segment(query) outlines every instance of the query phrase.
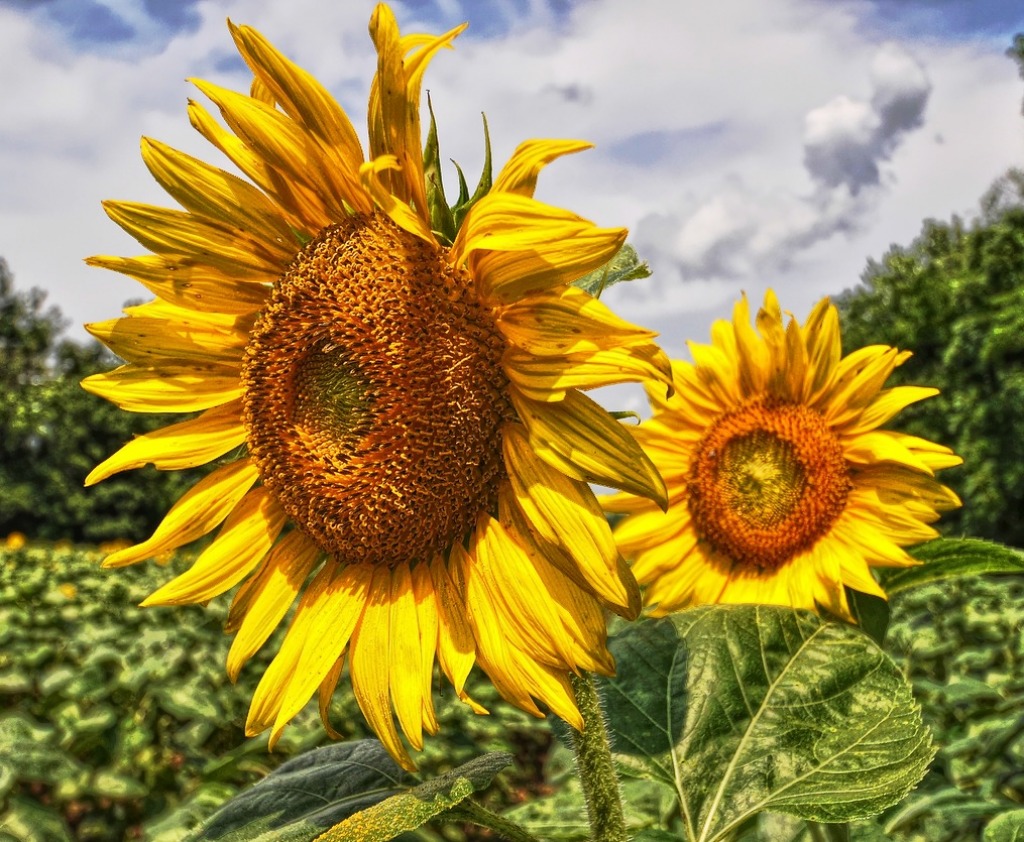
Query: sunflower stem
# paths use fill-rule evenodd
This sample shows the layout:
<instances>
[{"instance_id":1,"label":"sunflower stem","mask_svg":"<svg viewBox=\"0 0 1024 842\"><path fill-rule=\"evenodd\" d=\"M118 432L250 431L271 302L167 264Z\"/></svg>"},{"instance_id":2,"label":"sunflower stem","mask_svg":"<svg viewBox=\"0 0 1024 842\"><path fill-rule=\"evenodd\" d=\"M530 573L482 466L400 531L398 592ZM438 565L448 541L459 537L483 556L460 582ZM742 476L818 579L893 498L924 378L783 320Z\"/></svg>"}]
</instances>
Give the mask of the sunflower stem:
<instances>
[{"instance_id":1,"label":"sunflower stem","mask_svg":"<svg viewBox=\"0 0 1024 842\"><path fill-rule=\"evenodd\" d=\"M571 731L574 752L587 807L592 839L596 842L626 842L627 838L619 783L612 757L608 730L598 691L591 675L584 673L579 676L571 676L572 685L584 723L583 731Z\"/></svg>"}]
</instances>

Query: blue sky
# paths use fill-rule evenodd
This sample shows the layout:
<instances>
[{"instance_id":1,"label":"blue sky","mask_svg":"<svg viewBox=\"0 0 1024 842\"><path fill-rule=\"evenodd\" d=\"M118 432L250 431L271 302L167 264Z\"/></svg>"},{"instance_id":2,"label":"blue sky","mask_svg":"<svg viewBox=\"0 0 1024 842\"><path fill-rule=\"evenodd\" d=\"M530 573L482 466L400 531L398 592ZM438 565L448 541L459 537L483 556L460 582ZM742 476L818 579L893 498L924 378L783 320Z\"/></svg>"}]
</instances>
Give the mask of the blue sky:
<instances>
[{"instance_id":1,"label":"blue sky","mask_svg":"<svg viewBox=\"0 0 1024 842\"><path fill-rule=\"evenodd\" d=\"M709 321L726 315L741 289L758 298L770 284L787 308L802 316L816 299L855 284L868 259L915 237L924 218L970 213L989 184L1010 166L1024 166L1024 85L1004 51L1024 24L1024 4L991 0L672 0L466 0L409 0L392 4L405 31L439 31L467 19L471 28L431 65L427 78L440 125L442 150L475 175L481 159L480 112L488 114L498 163L525 137L581 137L595 142L595 150L556 163L542 175L539 197L606 224L630 226L633 241L656 270L652 280L610 293L609 301L626 316L659 328L670 351L681 352L686 338L706 340ZM374 3L362 0L0 0L0 77L6 103L0 133L0 256L7 258L19 288L39 286L76 324L115 316L125 300L143 295L129 280L83 266L81 258L94 253L136 254L141 250L104 217L98 201L116 197L168 205L137 155L140 135L152 136L222 164L188 125L184 105L195 92L185 80L197 76L243 91L249 84L224 25L225 18L254 25L331 89L360 125L374 59L365 26Z\"/></svg>"}]
</instances>

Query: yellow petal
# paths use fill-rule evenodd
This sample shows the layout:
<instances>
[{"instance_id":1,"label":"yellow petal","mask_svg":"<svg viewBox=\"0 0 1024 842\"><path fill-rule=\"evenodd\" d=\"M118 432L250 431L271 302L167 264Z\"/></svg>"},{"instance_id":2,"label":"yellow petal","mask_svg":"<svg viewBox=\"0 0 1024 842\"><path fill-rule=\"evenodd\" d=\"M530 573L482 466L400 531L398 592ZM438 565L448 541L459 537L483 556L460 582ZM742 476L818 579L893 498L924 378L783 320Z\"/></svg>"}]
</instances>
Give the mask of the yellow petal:
<instances>
[{"instance_id":1,"label":"yellow petal","mask_svg":"<svg viewBox=\"0 0 1024 842\"><path fill-rule=\"evenodd\" d=\"M192 366L171 366L145 367L125 365L111 371L89 376L80 383L85 390L111 401L121 408L129 411L156 413L198 411L226 403L239 397L243 391L237 368L216 364L199 364Z\"/></svg>"},{"instance_id":2,"label":"yellow petal","mask_svg":"<svg viewBox=\"0 0 1024 842\"><path fill-rule=\"evenodd\" d=\"M499 315L499 327L506 338L517 347L534 355L559 355L645 344L656 337L657 333L624 321L600 301L577 287L567 286L559 289L539 292L501 308Z\"/></svg>"},{"instance_id":3,"label":"yellow petal","mask_svg":"<svg viewBox=\"0 0 1024 842\"><path fill-rule=\"evenodd\" d=\"M388 671L390 675L390 693L398 722L411 745L418 750L423 749L422 721L424 681L421 669L423 664L421 649L422 632L419 627L411 572L407 565L399 565L391 570L391 581Z\"/></svg>"},{"instance_id":4,"label":"yellow petal","mask_svg":"<svg viewBox=\"0 0 1024 842\"><path fill-rule=\"evenodd\" d=\"M532 197L540 170L555 159L564 155L576 153L593 147L593 143L577 140L551 140L531 139L520 144L493 183L491 192L498 193L503 192Z\"/></svg>"},{"instance_id":5,"label":"yellow petal","mask_svg":"<svg viewBox=\"0 0 1024 842\"><path fill-rule=\"evenodd\" d=\"M292 62L271 45L258 31L247 26L237 27L229 23L232 36L240 53L254 73L265 85L285 112L322 140L328 149L335 150L339 161L344 161L354 174L363 159L363 150L357 134L346 113L316 78Z\"/></svg>"},{"instance_id":6,"label":"yellow petal","mask_svg":"<svg viewBox=\"0 0 1024 842\"><path fill-rule=\"evenodd\" d=\"M899 386L879 392L858 417L854 418L843 432L848 434L869 431L881 426L909 405L939 394L939 389L913 386Z\"/></svg>"},{"instance_id":7,"label":"yellow petal","mask_svg":"<svg viewBox=\"0 0 1024 842\"><path fill-rule=\"evenodd\" d=\"M378 55L377 70L372 86L369 109L370 153L375 160L383 156L393 159L396 165L385 169L396 171L396 175L387 174L387 183L381 186L382 191L392 195L401 203L414 202L421 212L426 212L423 181L423 172L418 131L414 141L415 161L408 147L412 136L412 123L418 128L419 102L409 102L403 50L397 22L393 13L385 4L379 3L375 7L370 19L369 30ZM400 172L409 166L413 170L407 174Z\"/></svg>"},{"instance_id":8,"label":"yellow petal","mask_svg":"<svg viewBox=\"0 0 1024 842\"><path fill-rule=\"evenodd\" d=\"M513 645L505 631L503 615L496 611L496 604L482 577L475 568L480 563L476 557L476 540L482 535L489 518L483 513L474 534L474 544L469 551L456 554L465 583L468 614L477 641L478 661L502 696L525 711L536 716L543 716L534 699L544 702L554 712L575 727L582 728L582 723L565 671L539 662Z\"/></svg>"},{"instance_id":9,"label":"yellow petal","mask_svg":"<svg viewBox=\"0 0 1024 842\"><path fill-rule=\"evenodd\" d=\"M444 561L438 557L430 566L439 619L437 643L438 660L442 670L460 696L463 692L466 680L475 660L475 645L472 632L465 615L464 598L450 577ZM464 552L459 544L451 549L454 555Z\"/></svg>"},{"instance_id":10,"label":"yellow petal","mask_svg":"<svg viewBox=\"0 0 1024 842\"><path fill-rule=\"evenodd\" d=\"M143 160L158 183L187 210L204 218L221 222L261 243L261 248L284 264L298 251L299 244L274 203L262 192L247 182L213 166L153 139L144 137L141 143Z\"/></svg>"},{"instance_id":11,"label":"yellow petal","mask_svg":"<svg viewBox=\"0 0 1024 842\"><path fill-rule=\"evenodd\" d=\"M456 267L467 260L470 273L478 282L484 295L509 303L527 294L568 284L611 259L625 241L626 229L603 229L570 212L515 194L491 192L475 204L465 218L450 252L450 259Z\"/></svg>"},{"instance_id":12,"label":"yellow petal","mask_svg":"<svg viewBox=\"0 0 1024 842\"><path fill-rule=\"evenodd\" d=\"M225 330L202 323L198 318L174 322L160 318L130 316L86 325L86 329L121 358L140 365L179 365L184 362L210 365L239 364L248 336L241 331Z\"/></svg>"},{"instance_id":13,"label":"yellow petal","mask_svg":"<svg viewBox=\"0 0 1024 842\"><path fill-rule=\"evenodd\" d=\"M345 659L344 655L336 661L322 681L318 690L318 711L326 733L333 739L338 740L344 739L344 735L334 728L330 721L330 704L344 667Z\"/></svg>"},{"instance_id":14,"label":"yellow petal","mask_svg":"<svg viewBox=\"0 0 1024 842\"><path fill-rule=\"evenodd\" d=\"M258 274L262 279L277 277L284 269L286 264L282 249L273 248L227 224L190 213L141 203L108 200L102 203L105 211L111 219L147 249L157 254L175 256L179 255L195 257L231 277Z\"/></svg>"},{"instance_id":15,"label":"yellow petal","mask_svg":"<svg viewBox=\"0 0 1024 842\"><path fill-rule=\"evenodd\" d=\"M504 356L504 366L509 378L527 398L544 402L555 402L564 400L568 391L576 389L587 389L616 384L641 381L660 381L671 389L672 385L670 362L666 354L651 342L645 346L612 348L563 355L538 357L531 353L509 349Z\"/></svg>"},{"instance_id":16,"label":"yellow petal","mask_svg":"<svg viewBox=\"0 0 1024 842\"><path fill-rule=\"evenodd\" d=\"M418 670L422 683L420 695L422 704L421 719L424 729L433 735L439 728L432 699L433 687L434 662L438 647L439 621L438 610L430 566L420 562L412 571L412 582L419 633L418 647L420 659Z\"/></svg>"},{"instance_id":17,"label":"yellow petal","mask_svg":"<svg viewBox=\"0 0 1024 842\"><path fill-rule=\"evenodd\" d=\"M650 498L663 507L667 504L667 490L655 466L624 427L591 399L576 391L569 391L561 402L545 403L521 397L514 388L511 393L515 408L526 429L531 448L542 459L568 476L586 482L593 482Z\"/></svg>"},{"instance_id":18,"label":"yellow petal","mask_svg":"<svg viewBox=\"0 0 1024 842\"><path fill-rule=\"evenodd\" d=\"M479 519L474 540L475 564L471 566L473 581L467 580L467 588L478 585L483 599L487 600L496 619L512 645L536 661L558 668L575 668L576 662L573 651L573 641L566 633L548 593L544 591L542 582L528 556L498 521L486 515Z\"/></svg>"},{"instance_id":19,"label":"yellow petal","mask_svg":"<svg viewBox=\"0 0 1024 842\"><path fill-rule=\"evenodd\" d=\"M590 556L576 560L565 547L544 537L517 504L510 483L505 483L499 491L499 521L515 536L517 541L538 566L542 562L553 567L590 595L598 599L605 608L627 619L636 619L642 607L640 591L624 559L616 558L616 571L611 575L600 559ZM586 491L581 489L579 493L586 497Z\"/></svg>"},{"instance_id":20,"label":"yellow petal","mask_svg":"<svg viewBox=\"0 0 1024 842\"><path fill-rule=\"evenodd\" d=\"M199 104L190 99L188 107L189 118L193 127L222 152L251 180L275 200L288 219L289 225L306 238L310 238L333 221L322 200L314 190L298 183L282 177L262 158L250 149L237 137L226 130Z\"/></svg>"},{"instance_id":21,"label":"yellow petal","mask_svg":"<svg viewBox=\"0 0 1024 842\"><path fill-rule=\"evenodd\" d=\"M103 563L103 567L118 567L128 565L180 547L210 532L223 522L243 498L258 478L258 469L247 457L216 469L190 489L171 509L149 539L138 544L113 553Z\"/></svg>"},{"instance_id":22,"label":"yellow petal","mask_svg":"<svg viewBox=\"0 0 1024 842\"><path fill-rule=\"evenodd\" d=\"M578 567L580 574L593 591L614 604L625 607L636 601L635 585L630 575L620 576L619 553L603 513L589 488L577 483L539 459L519 426L508 426L504 436L505 461L511 483L512 499L535 532L544 539L565 550Z\"/></svg>"},{"instance_id":23,"label":"yellow petal","mask_svg":"<svg viewBox=\"0 0 1024 842\"><path fill-rule=\"evenodd\" d=\"M259 734L275 722L296 671L296 666L309 639L309 631L312 621L331 598L336 598L336 594L328 595L327 589L342 573L339 565L331 563L323 566L303 592L290 626L280 648L262 677L254 693L247 718L245 731L247 736Z\"/></svg>"},{"instance_id":24,"label":"yellow petal","mask_svg":"<svg viewBox=\"0 0 1024 842\"><path fill-rule=\"evenodd\" d=\"M307 188L308 193L316 196L330 218L338 220L346 216L345 206L358 207L367 205L365 196L357 186L344 178L344 173L310 134L279 111L257 100L194 78L192 83L216 104L229 127L251 149L282 177Z\"/></svg>"},{"instance_id":25,"label":"yellow petal","mask_svg":"<svg viewBox=\"0 0 1024 842\"><path fill-rule=\"evenodd\" d=\"M232 604L228 630L237 624L237 631L227 658L227 673L234 682L242 667L254 653L260 649L285 616L322 553L319 547L299 530L292 530L273 547L260 570L240 588ZM241 620L236 619L241 612Z\"/></svg>"},{"instance_id":26,"label":"yellow petal","mask_svg":"<svg viewBox=\"0 0 1024 842\"><path fill-rule=\"evenodd\" d=\"M415 767L399 737L394 722L389 694L391 670L390 649L391 575L387 567L376 567L373 572L373 578L366 595L365 609L352 638L350 649L350 671L353 693L366 720L394 760L406 771L415 771Z\"/></svg>"},{"instance_id":27,"label":"yellow petal","mask_svg":"<svg viewBox=\"0 0 1024 842\"><path fill-rule=\"evenodd\" d=\"M601 605L591 592L590 587L581 587L574 578L567 575L530 547L521 544L526 552L540 580L540 591L550 596L552 605L566 634L572 638L571 650L574 665L579 669L609 675L615 674L615 663L606 645L607 625ZM637 589L637 614L640 606L640 595ZM520 535L511 532L518 540Z\"/></svg>"},{"instance_id":28,"label":"yellow petal","mask_svg":"<svg viewBox=\"0 0 1024 842\"><path fill-rule=\"evenodd\" d=\"M406 202L395 196L381 178L382 174L397 169L399 165L395 156L383 155L360 167L360 177L364 187L378 205L394 223L406 231L429 243L436 243L429 223Z\"/></svg>"},{"instance_id":29,"label":"yellow petal","mask_svg":"<svg viewBox=\"0 0 1024 842\"><path fill-rule=\"evenodd\" d=\"M839 378L828 399L828 403L823 412L826 421L836 428L842 427L860 415L864 407L874 400L894 368L901 363L901 354L896 349L883 346L871 346L851 354L840 363ZM858 363L847 366L848 362L858 357Z\"/></svg>"},{"instance_id":30,"label":"yellow petal","mask_svg":"<svg viewBox=\"0 0 1024 842\"><path fill-rule=\"evenodd\" d=\"M931 476L933 470L925 459L913 448L914 438L891 430L876 430L871 432L861 433L844 444L844 457L849 461L858 465L871 465L881 462L892 462L912 467Z\"/></svg>"},{"instance_id":31,"label":"yellow petal","mask_svg":"<svg viewBox=\"0 0 1024 842\"><path fill-rule=\"evenodd\" d=\"M807 350L809 371L810 393L807 400L813 403L819 395L829 387L841 357L841 339L838 312L828 299L823 297L813 309L802 329Z\"/></svg>"},{"instance_id":32,"label":"yellow petal","mask_svg":"<svg viewBox=\"0 0 1024 842\"><path fill-rule=\"evenodd\" d=\"M378 4L371 17L369 31L378 53L378 68L371 87L368 115L371 157L377 158L383 155L394 156L398 163L398 171L386 181L389 191L398 199L415 207L429 224L425 190L419 108L422 79L429 61L442 49L450 47L451 43L465 28L463 24L440 36L415 35L401 38L395 16L385 4Z\"/></svg>"},{"instance_id":33,"label":"yellow petal","mask_svg":"<svg viewBox=\"0 0 1024 842\"><path fill-rule=\"evenodd\" d=\"M217 537L199 556L189 570L167 583L143 601L142 605L176 605L204 602L230 589L252 571L272 547L288 517L277 501L263 486L250 491L231 512Z\"/></svg>"},{"instance_id":34,"label":"yellow petal","mask_svg":"<svg viewBox=\"0 0 1024 842\"><path fill-rule=\"evenodd\" d=\"M89 486L118 472L151 464L160 470L178 470L208 463L244 443L246 434L241 421L241 401L237 400L204 412L199 417L165 427L134 439L92 470L85 480L85 485Z\"/></svg>"},{"instance_id":35,"label":"yellow petal","mask_svg":"<svg viewBox=\"0 0 1024 842\"><path fill-rule=\"evenodd\" d=\"M229 278L217 270L198 263L194 258L151 255L133 258L102 255L85 259L88 265L112 270L131 276L160 298L181 308L237 315L254 313L263 307L271 292L270 278L254 277L255 283L249 279Z\"/></svg>"},{"instance_id":36,"label":"yellow petal","mask_svg":"<svg viewBox=\"0 0 1024 842\"><path fill-rule=\"evenodd\" d=\"M303 708L350 643L355 646L354 631L366 606L372 601L371 588L372 569L370 565L350 565L343 567L334 563L327 565L331 572L322 596L311 608L304 628L302 647L273 725L272 738L279 734L287 723ZM351 650L353 676L356 670L355 648ZM378 666L387 663L386 658L377 662ZM297 632L289 629L289 636Z\"/></svg>"}]
</instances>

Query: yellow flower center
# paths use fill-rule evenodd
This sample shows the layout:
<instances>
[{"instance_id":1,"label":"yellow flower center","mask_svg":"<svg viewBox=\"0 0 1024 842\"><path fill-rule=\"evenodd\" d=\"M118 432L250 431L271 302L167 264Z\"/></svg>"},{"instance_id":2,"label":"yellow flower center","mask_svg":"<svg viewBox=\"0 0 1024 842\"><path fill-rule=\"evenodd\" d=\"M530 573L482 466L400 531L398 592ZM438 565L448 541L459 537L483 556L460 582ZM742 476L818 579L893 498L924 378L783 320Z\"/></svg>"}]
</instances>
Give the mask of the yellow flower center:
<instances>
[{"instance_id":1,"label":"yellow flower center","mask_svg":"<svg viewBox=\"0 0 1024 842\"><path fill-rule=\"evenodd\" d=\"M471 277L463 269L450 266L443 250L404 231L383 216L357 217L325 230L303 249L276 285L270 302L255 323L243 361L244 417L249 448L263 481L301 530L342 562L394 565L430 559L467 535L481 509L494 507L499 483L505 477L500 430L512 414L502 360L505 345L490 308L481 302Z\"/></svg>"},{"instance_id":2,"label":"yellow flower center","mask_svg":"<svg viewBox=\"0 0 1024 842\"><path fill-rule=\"evenodd\" d=\"M698 445L689 478L689 504L695 527L700 537L737 564L755 569L776 569L798 553L810 547L826 533L844 509L852 483L840 442L820 415L808 407L758 399L718 418Z\"/></svg>"}]
</instances>

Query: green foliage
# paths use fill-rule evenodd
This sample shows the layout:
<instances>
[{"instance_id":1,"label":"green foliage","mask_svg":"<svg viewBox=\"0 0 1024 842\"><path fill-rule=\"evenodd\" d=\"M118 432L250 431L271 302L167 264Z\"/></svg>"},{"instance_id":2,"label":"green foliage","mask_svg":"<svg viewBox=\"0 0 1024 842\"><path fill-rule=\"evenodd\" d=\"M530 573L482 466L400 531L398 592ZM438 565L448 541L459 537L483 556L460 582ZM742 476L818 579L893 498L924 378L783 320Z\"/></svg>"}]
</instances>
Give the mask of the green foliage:
<instances>
[{"instance_id":1,"label":"green foliage","mask_svg":"<svg viewBox=\"0 0 1024 842\"><path fill-rule=\"evenodd\" d=\"M925 780L907 801L883 815L879 821L896 842L954 842L982 838L982 828L996 823L993 818L1020 809L1024 797L1024 577L1017 575L957 579L930 584L900 593L893 598L893 622L887 646L912 682L926 722L932 729L940 749ZM1009 826L1009 817L995 826Z\"/></svg>"},{"instance_id":2,"label":"green foliage","mask_svg":"<svg viewBox=\"0 0 1024 842\"><path fill-rule=\"evenodd\" d=\"M136 834L150 819L178 808L191 796L206 798L203 787L220 787L220 801L266 772L277 760L266 754L266 740L245 740L242 725L256 677L250 670L237 688L228 683L223 666L229 641L221 631L227 608L139 609L136 604L175 571L154 565L111 572L99 569L100 554L30 547L0 555L0 827L15 839L35 842L41 837L18 830L21 815L61 830L45 838L113 840ZM285 736L284 755L309 746L319 740L319 728L299 729Z\"/></svg>"},{"instance_id":3,"label":"green foliage","mask_svg":"<svg viewBox=\"0 0 1024 842\"><path fill-rule=\"evenodd\" d=\"M202 475L200 471L160 473L150 468L110 479L93 488L85 489L84 480L91 469L133 437L176 419L126 413L104 400L84 391L78 383L84 376L115 367L116 359L95 343L82 345L58 338L63 323L55 308L42 312L42 292L17 293L5 264L0 263L0 401L0 537L16 531L38 539L98 542L118 539L141 540L149 535L174 501Z\"/></svg>"},{"instance_id":4,"label":"green foliage","mask_svg":"<svg viewBox=\"0 0 1024 842\"><path fill-rule=\"evenodd\" d=\"M430 821L453 812L476 791L486 788L498 773L511 763L512 755L495 752L478 757L442 776L428 780L406 791L392 796L345 819L319 838L324 842L386 842L403 832L415 830Z\"/></svg>"},{"instance_id":5,"label":"green foliage","mask_svg":"<svg viewBox=\"0 0 1024 842\"><path fill-rule=\"evenodd\" d=\"M15 292L13 276L5 260L0 257L0 385L6 391L38 381L47 373L47 357L65 324L57 308L44 309L45 293L36 288L24 293Z\"/></svg>"},{"instance_id":6,"label":"green foliage","mask_svg":"<svg viewBox=\"0 0 1024 842\"><path fill-rule=\"evenodd\" d=\"M231 639L222 632L229 599L214 600L208 607L138 608L138 603L192 561L183 555L164 566L149 563L112 571L99 568L102 553L31 545L17 551L0 550L0 840L23 842L144 838L150 842L175 842L230 799L289 757L328 741L313 703L288 726L272 754L265 736L246 740L242 727L256 683L281 640L278 633L231 686L223 667ZM517 768L483 793L483 803L499 808L544 785L537 774L551 739L530 717L500 701L492 686L472 676L471 694L494 714L479 717L450 693L442 692L437 711L443 734L427 740L426 749L417 759L425 778L440 778L486 752L515 752ZM351 693L343 685L332 707L332 722L346 739L357 740L370 735ZM420 831L420 840L462 842L466 838L457 825L439 832Z\"/></svg>"},{"instance_id":7,"label":"green foliage","mask_svg":"<svg viewBox=\"0 0 1024 842\"><path fill-rule=\"evenodd\" d=\"M963 509L943 517L944 528L951 533L962 532L1019 546L1024 544L1024 521L1018 516L1024 504L1024 356L1024 172L1010 171L982 199L979 217L967 224L956 218L949 222L929 221L911 246L891 248L880 263L870 262L861 285L837 298L846 350L883 342L915 353L891 378L893 385L910 383L938 387L942 393L903 413L897 421L899 429L951 446L964 460L964 466L943 472L942 477L965 500Z\"/></svg>"},{"instance_id":8,"label":"green foliage","mask_svg":"<svg viewBox=\"0 0 1024 842\"><path fill-rule=\"evenodd\" d=\"M1000 815L991 821L985 828L983 842L1024 842L1024 809L1017 809Z\"/></svg>"}]
</instances>

